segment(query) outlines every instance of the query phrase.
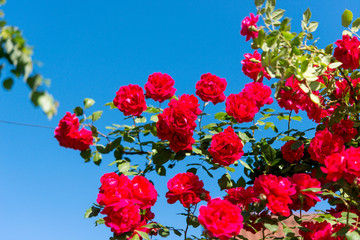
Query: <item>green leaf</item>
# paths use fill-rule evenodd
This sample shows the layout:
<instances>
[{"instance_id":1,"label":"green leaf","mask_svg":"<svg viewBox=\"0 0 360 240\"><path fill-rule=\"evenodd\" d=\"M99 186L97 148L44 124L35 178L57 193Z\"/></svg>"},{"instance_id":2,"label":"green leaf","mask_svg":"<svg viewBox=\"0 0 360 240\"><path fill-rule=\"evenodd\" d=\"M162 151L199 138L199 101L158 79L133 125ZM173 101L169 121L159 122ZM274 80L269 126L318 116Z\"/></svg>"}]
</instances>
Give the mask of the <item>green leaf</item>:
<instances>
[{"instance_id":1,"label":"green leaf","mask_svg":"<svg viewBox=\"0 0 360 240\"><path fill-rule=\"evenodd\" d=\"M102 155L98 152L96 150L94 157L93 156L93 161L96 165L100 165L102 159Z\"/></svg>"},{"instance_id":2,"label":"green leaf","mask_svg":"<svg viewBox=\"0 0 360 240\"><path fill-rule=\"evenodd\" d=\"M94 105L95 103L95 101L93 99L89 98L85 98L84 101L84 109L86 109Z\"/></svg>"},{"instance_id":3,"label":"green leaf","mask_svg":"<svg viewBox=\"0 0 360 240\"><path fill-rule=\"evenodd\" d=\"M99 219L95 221L95 226L102 225L100 224L105 224L105 220L102 218Z\"/></svg>"},{"instance_id":4,"label":"green leaf","mask_svg":"<svg viewBox=\"0 0 360 240\"><path fill-rule=\"evenodd\" d=\"M360 236L357 230L354 230L354 231L346 233L345 235L347 240L359 240L360 238Z\"/></svg>"},{"instance_id":5,"label":"green leaf","mask_svg":"<svg viewBox=\"0 0 360 240\"><path fill-rule=\"evenodd\" d=\"M83 109L80 107L78 106L74 108L73 111L76 115L76 116L80 116L83 115Z\"/></svg>"},{"instance_id":6,"label":"green leaf","mask_svg":"<svg viewBox=\"0 0 360 240\"><path fill-rule=\"evenodd\" d=\"M275 21L278 20L282 18L285 12L286 11L282 9L278 9L276 10L271 14L271 18Z\"/></svg>"},{"instance_id":7,"label":"green leaf","mask_svg":"<svg viewBox=\"0 0 360 240\"><path fill-rule=\"evenodd\" d=\"M308 31L310 32L314 32L317 28L319 24L318 22L311 22L308 27Z\"/></svg>"},{"instance_id":8,"label":"green leaf","mask_svg":"<svg viewBox=\"0 0 360 240\"><path fill-rule=\"evenodd\" d=\"M135 232L139 234L142 238L146 240L150 240L150 239L149 235L145 232L140 231L136 230Z\"/></svg>"},{"instance_id":9,"label":"green leaf","mask_svg":"<svg viewBox=\"0 0 360 240\"><path fill-rule=\"evenodd\" d=\"M258 7L262 6L264 4L265 0L255 0L255 6Z\"/></svg>"},{"instance_id":10,"label":"green leaf","mask_svg":"<svg viewBox=\"0 0 360 240\"><path fill-rule=\"evenodd\" d=\"M300 116L294 116L290 118L297 121L300 121L301 123L302 117Z\"/></svg>"},{"instance_id":11,"label":"green leaf","mask_svg":"<svg viewBox=\"0 0 360 240\"><path fill-rule=\"evenodd\" d=\"M296 138L290 136L286 136L277 140L284 141L296 140Z\"/></svg>"},{"instance_id":12,"label":"green leaf","mask_svg":"<svg viewBox=\"0 0 360 240\"><path fill-rule=\"evenodd\" d=\"M170 233L169 229L164 227L164 228L159 229L159 231L158 232L161 237L166 237L170 235Z\"/></svg>"},{"instance_id":13,"label":"green leaf","mask_svg":"<svg viewBox=\"0 0 360 240\"><path fill-rule=\"evenodd\" d=\"M92 121L97 121L102 115L103 111L95 111L97 112L93 112L92 115Z\"/></svg>"},{"instance_id":14,"label":"green leaf","mask_svg":"<svg viewBox=\"0 0 360 240\"><path fill-rule=\"evenodd\" d=\"M316 192L314 193L319 192L321 192L321 188L306 188L308 189L304 189L300 191L307 192Z\"/></svg>"},{"instance_id":15,"label":"green leaf","mask_svg":"<svg viewBox=\"0 0 360 240\"><path fill-rule=\"evenodd\" d=\"M85 161L86 162L90 161L90 159L92 155L91 149L87 149L83 151L81 151L80 155Z\"/></svg>"},{"instance_id":16,"label":"green leaf","mask_svg":"<svg viewBox=\"0 0 360 240\"><path fill-rule=\"evenodd\" d=\"M181 236L182 235L180 231L176 229L173 229L174 233L178 236Z\"/></svg>"},{"instance_id":17,"label":"green leaf","mask_svg":"<svg viewBox=\"0 0 360 240\"><path fill-rule=\"evenodd\" d=\"M274 9L276 4L276 0L267 0L265 8L266 8L266 11L271 13Z\"/></svg>"},{"instance_id":18,"label":"green leaf","mask_svg":"<svg viewBox=\"0 0 360 240\"><path fill-rule=\"evenodd\" d=\"M352 27L351 30L355 32L356 32L360 30L360 18L358 18L352 23Z\"/></svg>"},{"instance_id":19,"label":"green leaf","mask_svg":"<svg viewBox=\"0 0 360 240\"><path fill-rule=\"evenodd\" d=\"M155 165L157 166L155 167L156 169L157 174L161 176L165 176L166 174L166 170L164 166Z\"/></svg>"},{"instance_id":20,"label":"green leaf","mask_svg":"<svg viewBox=\"0 0 360 240\"><path fill-rule=\"evenodd\" d=\"M278 229L279 228L278 223L275 219L266 219L264 223L264 227L268 229L268 230L272 232L276 232Z\"/></svg>"},{"instance_id":21,"label":"green leaf","mask_svg":"<svg viewBox=\"0 0 360 240\"><path fill-rule=\"evenodd\" d=\"M119 172L124 173L128 172L130 169L130 163L126 161L123 162L119 164L118 164L117 168L118 167Z\"/></svg>"},{"instance_id":22,"label":"green leaf","mask_svg":"<svg viewBox=\"0 0 360 240\"><path fill-rule=\"evenodd\" d=\"M12 87L14 82L12 78L8 78L4 80L3 83L3 87L7 90L11 90Z\"/></svg>"},{"instance_id":23,"label":"green leaf","mask_svg":"<svg viewBox=\"0 0 360 240\"><path fill-rule=\"evenodd\" d=\"M127 133L128 132L125 132L123 138L124 141L131 143L135 141L135 138Z\"/></svg>"},{"instance_id":24,"label":"green leaf","mask_svg":"<svg viewBox=\"0 0 360 240\"><path fill-rule=\"evenodd\" d=\"M332 54L332 53L334 46L333 48L333 44L329 44L325 49L325 53L328 54Z\"/></svg>"},{"instance_id":25,"label":"green leaf","mask_svg":"<svg viewBox=\"0 0 360 240\"><path fill-rule=\"evenodd\" d=\"M337 62L329 64L330 65L327 67L332 68L334 69L337 68L342 65L342 62Z\"/></svg>"},{"instance_id":26,"label":"green leaf","mask_svg":"<svg viewBox=\"0 0 360 240\"><path fill-rule=\"evenodd\" d=\"M152 107L148 107L144 112L149 113L160 113L161 112L159 108Z\"/></svg>"},{"instance_id":27,"label":"green leaf","mask_svg":"<svg viewBox=\"0 0 360 240\"><path fill-rule=\"evenodd\" d=\"M154 122L158 122L158 115L152 115L150 119L150 120Z\"/></svg>"},{"instance_id":28,"label":"green leaf","mask_svg":"<svg viewBox=\"0 0 360 240\"><path fill-rule=\"evenodd\" d=\"M142 116L138 117L135 118L135 123L146 123L146 118Z\"/></svg>"},{"instance_id":29,"label":"green leaf","mask_svg":"<svg viewBox=\"0 0 360 240\"><path fill-rule=\"evenodd\" d=\"M95 217L100 213L101 209L94 206L92 206L92 207L88 209L85 213L84 218L88 218Z\"/></svg>"},{"instance_id":30,"label":"green leaf","mask_svg":"<svg viewBox=\"0 0 360 240\"><path fill-rule=\"evenodd\" d=\"M281 33L287 41L289 41L293 39L294 37L294 35L289 32L286 31L282 31Z\"/></svg>"},{"instance_id":31,"label":"green leaf","mask_svg":"<svg viewBox=\"0 0 360 240\"><path fill-rule=\"evenodd\" d=\"M244 166L244 167L252 172L254 172L252 168L245 162L241 160L238 161Z\"/></svg>"},{"instance_id":32,"label":"green leaf","mask_svg":"<svg viewBox=\"0 0 360 240\"><path fill-rule=\"evenodd\" d=\"M353 18L353 13L349 10L346 9L343 13L342 16L342 26L347 27L349 26Z\"/></svg>"},{"instance_id":33,"label":"green leaf","mask_svg":"<svg viewBox=\"0 0 360 240\"><path fill-rule=\"evenodd\" d=\"M194 174L195 176L197 172L197 168L191 168L186 171L189 172L190 172Z\"/></svg>"},{"instance_id":34,"label":"green leaf","mask_svg":"<svg viewBox=\"0 0 360 240\"><path fill-rule=\"evenodd\" d=\"M226 120L228 118L228 114L225 112L220 112L218 113L217 113L214 115L215 119L222 121Z\"/></svg>"},{"instance_id":35,"label":"green leaf","mask_svg":"<svg viewBox=\"0 0 360 240\"><path fill-rule=\"evenodd\" d=\"M303 20L307 25L309 23L311 16L311 12L309 8L303 13Z\"/></svg>"},{"instance_id":36,"label":"green leaf","mask_svg":"<svg viewBox=\"0 0 360 240\"><path fill-rule=\"evenodd\" d=\"M219 180L218 178L218 184L221 190L227 189L232 187L232 184L231 177L229 173L225 173Z\"/></svg>"},{"instance_id":37,"label":"green leaf","mask_svg":"<svg viewBox=\"0 0 360 240\"><path fill-rule=\"evenodd\" d=\"M110 103L107 103L103 106L110 106L110 109L114 109L117 108L114 104L113 102L108 102Z\"/></svg>"}]
</instances>

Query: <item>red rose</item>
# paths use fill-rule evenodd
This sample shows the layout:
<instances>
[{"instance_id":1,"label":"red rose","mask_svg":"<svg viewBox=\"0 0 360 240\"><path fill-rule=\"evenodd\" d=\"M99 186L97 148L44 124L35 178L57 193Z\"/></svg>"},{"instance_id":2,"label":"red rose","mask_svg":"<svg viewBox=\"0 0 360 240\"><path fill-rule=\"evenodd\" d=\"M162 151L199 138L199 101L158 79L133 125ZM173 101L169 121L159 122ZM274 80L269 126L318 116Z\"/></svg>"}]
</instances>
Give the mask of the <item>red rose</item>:
<instances>
[{"instance_id":1,"label":"red rose","mask_svg":"<svg viewBox=\"0 0 360 240\"><path fill-rule=\"evenodd\" d=\"M272 93L270 87L267 86L259 82L253 82L255 83L250 83L246 84L244 89L243 90L244 93L250 95L256 102L256 104L259 109L265 105L266 104L270 105L271 104L273 103L273 100L271 96Z\"/></svg>"},{"instance_id":2,"label":"red rose","mask_svg":"<svg viewBox=\"0 0 360 240\"><path fill-rule=\"evenodd\" d=\"M336 123L331 126L331 130L332 129L334 134L339 136L342 137L345 143L349 142L356 136L358 132L356 128L353 128L354 122L350 120L347 120L343 119L338 123Z\"/></svg>"},{"instance_id":3,"label":"red rose","mask_svg":"<svg viewBox=\"0 0 360 240\"><path fill-rule=\"evenodd\" d=\"M167 74L158 73L154 73L149 76L149 77L147 82L144 87L146 91L146 98L151 98L156 101L162 102L170 98L175 94L176 90L177 89L173 88L175 81Z\"/></svg>"},{"instance_id":4,"label":"red rose","mask_svg":"<svg viewBox=\"0 0 360 240\"><path fill-rule=\"evenodd\" d=\"M122 233L134 231L139 225L141 220L140 209L139 205L137 205L132 202L128 200L123 200L123 199L119 201L110 205L105 206L105 207L101 213L107 215L107 217L104 217L105 223L106 226L110 227L112 232L113 232L117 235L121 235Z\"/></svg>"},{"instance_id":5,"label":"red rose","mask_svg":"<svg viewBox=\"0 0 360 240\"><path fill-rule=\"evenodd\" d=\"M336 107L337 106L326 106L325 101L325 100L317 91L313 91L312 93L317 96L319 97L321 106L320 106L312 101L307 95L306 97L306 101L303 106L303 110L307 111L307 116L311 119L315 121L316 123L320 123L323 119L331 115L334 111ZM321 107L324 106L326 107Z\"/></svg>"},{"instance_id":6,"label":"red rose","mask_svg":"<svg viewBox=\"0 0 360 240\"><path fill-rule=\"evenodd\" d=\"M311 140L309 149L307 150L310 154L312 160L317 161L322 164L324 164L324 161L326 157L334 153L342 152L344 149L344 143L342 138L336 135L331 134L326 128L325 130L319 131L316 132L315 137Z\"/></svg>"},{"instance_id":7,"label":"red rose","mask_svg":"<svg viewBox=\"0 0 360 240\"><path fill-rule=\"evenodd\" d=\"M345 159L346 163L345 172L343 176L351 185L354 182L355 178L360 177L360 148L357 148L351 147L342 153Z\"/></svg>"},{"instance_id":8,"label":"red rose","mask_svg":"<svg viewBox=\"0 0 360 240\"><path fill-rule=\"evenodd\" d=\"M164 141L170 139L173 133L170 127L170 122L169 117L170 119L171 109L169 108L165 108L163 112L164 113L159 114L158 117L158 121L156 124L157 133L157 137Z\"/></svg>"},{"instance_id":9,"label":"red rose","mask_svg":"<svg viewBox=\"0 0 360 240\"><path fill-rule=\"evenodd\" d=\"M102 176L100 180L102 184L98 195L97 201L99 205L108 205L119 201L122 199L131 199L130 180L127 176L121 174L120 178L116 173L107 173Z\"/></svg>"},{"instance_id":10,"label":"red rose","mask_svg":"<svg viewBox=\"0 0 360 240\"><path fill-rule=\"evenodd\" d=\"M171 139L170 138L170 143L169 145L171 150L172 150L176 153L180 151L180 150L191 151L192 149L192 144L196 143L192 136L192 134L190 135L185 135L181 133L175 132L174 134L173 132Z\"/></svg>"},{"instance_id":11,"label":"red rose","mask_svg":"<svg viewBox=\"0 0 360 240\"><path fill-rule=\"evenodd\" d=\"M228 166L241 158L244 154L243 149L243 145L240 139L231 126L227 126L229 127L222 132L221 132L212 136L211 146L208 150L212 157L212 161L219 164L223 166Z\"/></svg>"},{"instance_id":12,"label":"red rose","mask_svg":"<svg viewBox=\"0 0 360 240\"><path fill-rule=\"evenodd\" d=\"M360 51L359 46L360 48L360 42L355 35L353 38L347 35L343 35L342 40L338 40L334 43L337 45L334 52L334 56L338 61L343 63L342 68L347 69L351 68L353 70L357 69L359 67Z\"/></svg>"},{"instance_id":13,"label":"red rose","mask_svg":"<svg viewBox=\"0 0 360 240\"><path fill-rule=\"evenodd\" d=\"M126 116L132 115L136 116L140 116L147 108L144 95L143 90L140 86L131 84L127 85L129 86L122 86L116 94L116 96L113 101L114 105Z\"/></svg>"},{"instance_id":14,"label":"red rose","mask_svg":"<svg viewBox=\"0 0 360 240\"><path fill-rule=\"evenodd\" d=\"M171 107L176 107L185 108L197 115L201 114L202 112L199 108L200 105L196 96L187 94L184 94L180 96L179 100L173 99L169 102L168 106Z\"/></svg>"},{"instance_id":15,"label":"red rose","mask_svg":"<svg viewBox=\"0 0 360 240\"><path fill-rule=\"evenodd\" d=\"M252 121L255 115L259 110L254 99L250 99L252 97L242 92L238 93L240 94L231 94L227 97L226 102L226 112L231 116L235 118L238 123L248 122Z\"/></svg>"},{"instance_id":16,"label":"red rose","mask_svg":"<svg viewBox=\"0 0 360 240\"><path fill-rule=\"evenodd\" d=\"M182 134L191 135L192 137L193 131L197 125L195 121L196 121L197 117L194 113L189 110L185 108L174 107L170 107L170 113L167 118L169 126L172 131L173 132L177 132Z\"/></svg>"},{"instance_id":17,"label":"red rose","mask_svg":"<svg viewBox=\"0 0 360 240\"><path fill-rule=\"evenodd\" d=\"M135 176L131 181L131 187L132 199L136 199L138 202L139 206L143 209L149 208L153 206L157 200L157 192L154 186L149 180L142 176Z\"/></svg>"},{"instance_id":18,"label":"red rose","mask_svg":"<svg viewBox=\"0 0 360 240\"><path fill-rule=\"evenodd\" d=\"M245 59L241 61L242 66L243 64L242 70L245 75L249 77L253 80L255 81L262 82L264 77L266 77L269 81L271 78L270 76L264 67L262 66L261 59L261 55L255 50L253 54L248 53L244 55ZM262 76L258 79L258 75L262 72Z\"/></svg>"},{"instance_id":19,"label":"red rose","mask_svg":"<svg viewBox=\"0 0 360 240\"><path fill-rule=\"evenodd\" d=\"M315 206L317 202L321 201L320 200L317 196L316 194L322 193L319 191L320 192L306 191L302 191L302 190L310 188L321 188L321 184L317 179L313 178L311 178L308 174L302 173L298 174L294 174L291 178L288 179L294 184L296 190L296 194L292 196L293 203L291 204L290 208L293 210L297 210L301 209L307 212L310 208ZM303 199L303 203L301 204L299 197L300 193L302 195Z\"/></svg>"},{"instance_id":20,"label":"red rose","mask_svg":"<svg viewBox=\"0 0 360 240\"><path fill-rule=\"evenodd\" d=\"M201 206L199 210L199 214L198 218L199 222L208 232L211 237L215 237L221 240L228 240L233 237L238 235L243 226L243 219L240 208L232 204L226 200L222 200L219 198L215 198L208 202L207 206Z\"/></svg>"},{"instance_id":21,"label":"red rose","mask_svg":"<svg viewBox=\"0 0 360 240\"><path fill-rule=\"evenodd\" d=\"M257 197L255 191L254 193L253 187L249 186L251 187L245 188L241 187L226 189L227 194L228 195L223 198L227 200L233 204L238 206L242 209L243 209L247 210L249 205L249 204L260 201Z\"/></svg>"},{"instance_id":22,"label":"red rose","mask_svg":"<svg viewBox=\"0 0 360 240\"><path fill-rule=\"evenodd\" d=\"M191 205L199 203L202 199L207 201L210 200L209 192L203 189L203 185L204 186L203 182L199 180L198 176L190 172L185 173L180 173L176 175L168 181L167 186L169 190L166 194L167 202L172 204L179 200L185 208L189 208Z\"/></svg>"},{"instance_id":23,"label":"red rose","mask_svg":"<svg viewBox=\"0 0 360 240\"><path fill-rule=\"evenodd\" d=\"M285 87L279 91L277 100L280 107L284 108L287 110L294 110L297 114L299 110L304 110L305 106L308 102L308 98L309 98L306 93L302 90L301 89L299 85L300 84L296 77L295 76L291 76L291 77L287 79L285 83Z\"/></svg>"},{"instance_id":24,"label":"red rose","mask_svg":"<svg viewBox=\"0 0 360 240\"><path fill-rule=\"evenodd\" d=\"M207 73L202 75L200 80L196 83L196 95L197 95L205 102L211 101L214 105L220 102L222 102L227 98L224 94L227 84L226 80L210 73Z\"/></svg>"},{"instance_id":25,"label":"red rose","mask_svg":"<svg viewBox=\"0 0 360 240\"><path fill-rule=\"evenodd\" d=\"M301 159L304 155L304 144L300 144L302 145L296 149L291 149L292 145L298 142L294 140L291 140L287 142L281 147L281 151L284 159L290 163L294 163L300 161Z\"/></svg>"},{"instance_id":26,"label":"red rose","mask_svg":"<svg viewBox=\"0 0 360 240\"><path fill-rule=\"evenodd\" d=\"M337 238L331 237L332 233L332 228L331 224L326 221L322 222L317 222L305 221L301 223L301 226L309 230L304 232L301 228L299 231L300 235L305 239L303 240L334 240Z\"/></svg>"},{"instance_id":27,"label":"red rose","mask_svg":"<svg viewBox=\"0 0 360 240\"><path fill-rule=\"evenodd\" d=\"M253 13L250 13L250 17L246 17L243 19L241 27L241 32L240 30L241 35L246 36L246 41L250 40L250 38L256 38L258 37L258 33L256 30L257 26L256 23L258 22L259 16L257 16L255 17ZM254 28L256 29L251 29L250 27Z\"/></svg>"},{"instance_id":28,"label":"red rose","mask_svg":"<svg viewBox=\"0 0 360 240\"><path fill-rule=\"evenodd\" d=\"M268 175L262 175L256 178L255 179L253 187L257 195L264 194L266 197L268 203L265 205L275 214L279 214L283 216L290 216L290 210L288 205L292 203L291 196L295 194L296 190L289 180L283 177L270 174Z\"/></svg>"},{"instance_id":29,"label":"red rose","mask_svg":"<svg viewBox=\"0 0 360 240\"><path fill-rule=\"evenodd\" d=\"M321 169L324 173L328 174L327 175L326 179L332 181L336 181L340 179L342 177L346 167L346 162L342 153L333 153L325 158L324 163L325 167L321 167Z\"/></svg>"},{"instance_id":30,"label":"red rose","mask_svg":"<svg viewBox=\"0 0 360 240\"><path fill-rule=\"evenodd\" d=\"M83 128L79 132L79 121L75 114L70 114L72 113L67 112L65 116L61 119L58 125L55 130L55 137L59 142L60 146L73 149L82 151L88 149L90 145L93 145L93 139L92 132Z\"/></svg>"}]
</instances>

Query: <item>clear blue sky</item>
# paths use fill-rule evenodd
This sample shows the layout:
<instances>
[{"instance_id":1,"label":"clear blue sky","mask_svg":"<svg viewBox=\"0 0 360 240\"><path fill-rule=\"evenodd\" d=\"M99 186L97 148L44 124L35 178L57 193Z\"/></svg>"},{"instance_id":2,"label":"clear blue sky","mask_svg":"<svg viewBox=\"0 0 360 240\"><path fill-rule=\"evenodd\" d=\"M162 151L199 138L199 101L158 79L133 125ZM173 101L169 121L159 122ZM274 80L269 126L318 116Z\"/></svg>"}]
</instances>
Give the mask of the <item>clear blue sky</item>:
<instances>
[{"instance_id":1,"label":"clear blue sky","mask_svg":"<svg viewBox=\"0 0 360 240\"><path fill-rule=\"evenodd\" d=\"M34 59L43 62L41 73L52 80L51 92L60 102L59 113L52 121L48 121L41 111L33 108L28 99L28 91L20 79L10 93L0 89L1 112L0 120L23 122L55 127L60 118L68 111L81 104L85 97L93 97L97 102L93 110L103 109L103 104L111 101L119 87L131 83L143 86L149 74L156 72L166 72L174 78L178 94L195 92L195 83L203 73L210 72L228 80L226 95L240 92L249 79L242 74L240 62L246 52L252 52L249 44L239 33L242 18L256 11L252 1L227 0L175 1L87 1L9 0L4 9L8 23L20 27L29 43L35 47ZM93 227L93 220L83 220L83 213L96 199L101 174L115 170L106 166L112 159L108 158L101 167L83 163L78 151L59 147L52 130L0 124L0 145L2 150L0 157L0 239L9 240L25 239L30 240L92 240L107 239L112 234L106 226ZM341 15L345 8L352 10L355 17L360 17L360 6L358 0L328 1L323 0L313 1L308 0L298 1L278 0L278 7L286 9L286 15L291 17L294 31L299 31L302 13L310 6L314 20L321 22L315 37L320 37L319 45L323 47L341 37ZM169 172L169 177L154 180L161 197L154 208L157 220L164 224L171 224L170 219L183 219L174 214L182 210L172 205L164 205L165 181L177 172ZM121 122L122 116L119 112L112 111L100 123ZM207 189L217 189L206 180Z\"/></svg>"}]
</instances>

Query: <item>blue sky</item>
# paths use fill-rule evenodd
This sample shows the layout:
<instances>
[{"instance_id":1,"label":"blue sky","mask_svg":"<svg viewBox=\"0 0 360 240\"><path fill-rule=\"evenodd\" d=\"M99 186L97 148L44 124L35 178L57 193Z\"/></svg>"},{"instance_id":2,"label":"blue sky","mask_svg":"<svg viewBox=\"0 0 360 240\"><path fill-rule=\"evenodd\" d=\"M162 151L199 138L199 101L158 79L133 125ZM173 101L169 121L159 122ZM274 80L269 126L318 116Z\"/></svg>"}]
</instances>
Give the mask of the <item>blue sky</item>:
<instances>
[{"instance_id":1,"label":"blue sky","mask_svg":"<svg viewBox=\"0 0 360 240\"><path fill-rule=\"evenodd\" d=\"M28 99L28 90L20 80L16 82L12 91L8 92L2 90L0 95L1 107L0 120L29 123L55 127L66 111L70 111L87 97L95 98L96 103L92 110L102 110L105 103L112 101L119 87L130 83L144 85L149 74L156 72L166 72L174 78L178 94L195 92L195 84L202 74L210 72L226 79L228 84L225 94L238 93L249 80L242 74L240 61L245 53L252 52L250 45L239 33L242 18L256 11L252 1L227 0L171 1L76 1L16 0L7 2L4 8L7 23L20 27L29 44L35 47L34 59L41 61L44 65L38 70L46 77L52 79L51 92L60 103L58 115L49 122L39 109L33 108ZM96 200L101 174L115 170L105 166L113 160L109 157L101 167L83 163L78 151L59 147L51 129L33 128L0 123L0 145L2 149L0 157L0 189L1 193L0 208L0 239L13 240L23 239L34 240L91 240L107 239L112 234L106 226L93 227L93 220L83 220L84 211ZM309 6L313 14L312 20L321 22L315 36L320 38L319 45L323 47L341 37L341 15L345 8L352 10L355 17L360 17L360 6L357 0L329 1L296 1L278 0L278 7L288 10L285 15L292 18L293 30L299 31L302 14ZM168 226L171 218L177 225L182 217L174 215L180 211L179 204L165 205L165 180L177 173L175 169L165 178L153 178L161 197L155 207L156 220ZM107 112L99 124L120 123L123 115L116 111ZM213 183L207 179L205 187L218 193ZM223 110L224 104L220 105L210 110Z\"/></svg>"}]
</instances>

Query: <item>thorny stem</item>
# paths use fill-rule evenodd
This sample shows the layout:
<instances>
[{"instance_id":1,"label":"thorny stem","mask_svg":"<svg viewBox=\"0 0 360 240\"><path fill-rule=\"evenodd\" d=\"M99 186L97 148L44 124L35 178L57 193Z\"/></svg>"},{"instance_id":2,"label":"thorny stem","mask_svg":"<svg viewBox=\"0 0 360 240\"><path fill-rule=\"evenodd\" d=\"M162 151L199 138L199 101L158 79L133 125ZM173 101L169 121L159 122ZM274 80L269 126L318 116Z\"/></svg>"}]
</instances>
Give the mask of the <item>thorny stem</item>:
<instances>
[{"instance_id":1,"label":"thorny stem","mask_svg":"<svg viewBox=\"0 0 360 240\"><path fill-rule=\"evenodd\" d=\"M141 132L139 129L137 136L138 141L140 146L140 150L143 151L142 144L141 146L140 133ZM134 127L136 127L135 116L132 116L134 124Z\"/></svg>"},{"instance_id":2,"label":"thorny stem","mask_svg":"<svg viewBox=\"0 0 360 240\"><path fill-rule=\"evenodd\" d=\"M184 234L184 240L188 239L187 238L187 233L189 226L188 221L186 221L186 228ZM186 220L189 218L190 214L190 207L188 207L187 212L187 219Z\"/></svg>"},{"instance_id":3,"label":"thorny stem","mask_svg":"<svg viewBox=\"0 0 360 240\"><path fill-rule=\"evenodd\" d=\"M201 115L199 121L199 131L201 132L202 131L201 127L201 123L203 115ZM205 107L207 104L207 102L204 102L202 110L202 113L204 113Z\"/></svg>"}]
</instances>

